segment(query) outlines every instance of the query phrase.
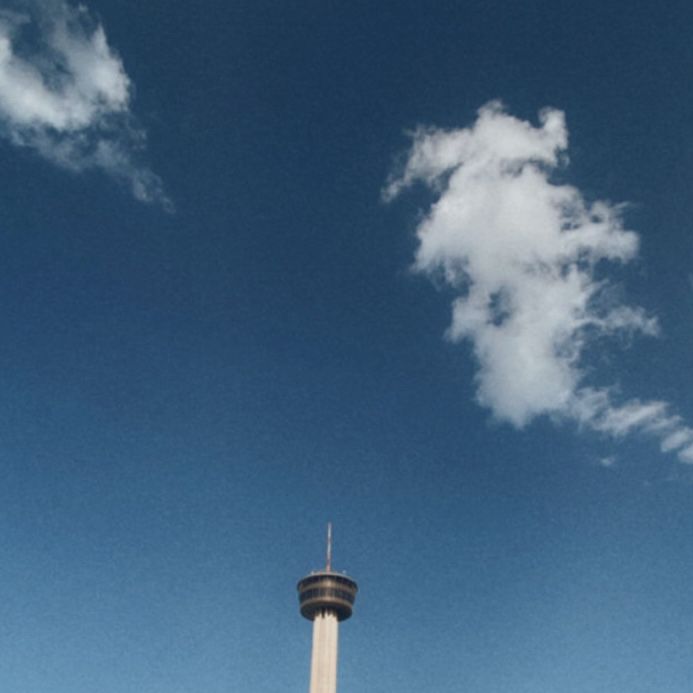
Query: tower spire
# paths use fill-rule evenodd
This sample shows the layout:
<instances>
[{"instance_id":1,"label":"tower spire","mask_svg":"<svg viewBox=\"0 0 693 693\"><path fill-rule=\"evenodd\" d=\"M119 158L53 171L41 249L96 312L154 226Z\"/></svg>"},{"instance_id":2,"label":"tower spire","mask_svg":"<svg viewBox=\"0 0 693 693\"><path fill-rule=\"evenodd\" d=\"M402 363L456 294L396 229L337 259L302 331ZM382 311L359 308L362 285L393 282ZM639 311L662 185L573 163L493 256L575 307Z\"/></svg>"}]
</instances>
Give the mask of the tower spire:
<instances>
[{"instance_id":1,"label":"tower spire","mask_svg":"<svg viewBox=\"0 0 693 693\"><path fill-rule=\"evenodd\" d=\"M332 553L332 523L328 521L327 532L327 539L326 562L326 571L331 573Z\"/></svg>"}]
</instances>

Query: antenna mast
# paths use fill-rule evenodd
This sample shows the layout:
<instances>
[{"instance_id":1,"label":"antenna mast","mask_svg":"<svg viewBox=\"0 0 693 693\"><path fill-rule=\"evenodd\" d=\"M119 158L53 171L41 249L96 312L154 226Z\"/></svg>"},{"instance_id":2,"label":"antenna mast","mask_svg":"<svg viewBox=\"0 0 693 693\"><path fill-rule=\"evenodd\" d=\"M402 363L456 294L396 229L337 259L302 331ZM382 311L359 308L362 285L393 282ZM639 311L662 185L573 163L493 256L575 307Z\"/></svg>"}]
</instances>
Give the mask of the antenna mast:
<instances>
[{"instance_id":1,"label":"antenna mast","mask_svg":"<svg viewBox=\"0 0 693 693\"><path fill-rule=\"evenodd\" d=\"M326 571L329 572L331 571L332 555L332 523L329 521L327 531L327 541L326 564Z\"/></svg>"}]
</instances>

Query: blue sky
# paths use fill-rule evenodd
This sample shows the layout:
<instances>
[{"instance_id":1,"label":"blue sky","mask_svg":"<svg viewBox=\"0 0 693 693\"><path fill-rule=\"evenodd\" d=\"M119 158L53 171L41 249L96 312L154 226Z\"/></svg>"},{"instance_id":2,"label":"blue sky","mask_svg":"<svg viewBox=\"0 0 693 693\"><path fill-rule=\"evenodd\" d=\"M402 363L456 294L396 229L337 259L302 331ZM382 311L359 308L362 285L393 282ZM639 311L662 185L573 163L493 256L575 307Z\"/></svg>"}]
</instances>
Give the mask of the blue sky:
<instances>
[{"instance_id":1,"label":"blue sky","mask_svg":"<svg viewBox=\"0 0 693 693\"><path fill-rule=\"evenodd\" d=\"M693 11L687 3L421 2L90 2L83 4L0 2L0 245L0 505L3 519L0 537L0 690L10 693L261 693L308 690L310 624L299 616L294 584L323 561L325 525L335 523L335 567L348 570L361 585L354 616L341 630L340 693L688 693L693 679L693 543L693 350Z\"/></svg>"}]
</instances>

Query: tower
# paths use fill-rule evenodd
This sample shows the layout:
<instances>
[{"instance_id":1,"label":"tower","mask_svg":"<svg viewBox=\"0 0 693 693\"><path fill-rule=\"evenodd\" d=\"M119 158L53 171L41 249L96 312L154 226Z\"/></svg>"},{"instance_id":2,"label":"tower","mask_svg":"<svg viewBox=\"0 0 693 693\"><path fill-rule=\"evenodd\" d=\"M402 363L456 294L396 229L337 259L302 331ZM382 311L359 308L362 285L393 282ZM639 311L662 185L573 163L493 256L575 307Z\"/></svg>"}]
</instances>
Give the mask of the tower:
<instances>
[{"instance_id":1,"label":"tower","mask_svg":"<svg viewBox=\"0 0 693 693\"><path fill-rule=\"evenodd\" d=\"M321 571L312 572L297 583L301 615L313 622L310 693L337 693L338 623L349 618L352 614L353 605L358 588L356 582L342 573L338 573L332 570L332 524L328 524L326 567Z\"/></svg>"}]
</instances>

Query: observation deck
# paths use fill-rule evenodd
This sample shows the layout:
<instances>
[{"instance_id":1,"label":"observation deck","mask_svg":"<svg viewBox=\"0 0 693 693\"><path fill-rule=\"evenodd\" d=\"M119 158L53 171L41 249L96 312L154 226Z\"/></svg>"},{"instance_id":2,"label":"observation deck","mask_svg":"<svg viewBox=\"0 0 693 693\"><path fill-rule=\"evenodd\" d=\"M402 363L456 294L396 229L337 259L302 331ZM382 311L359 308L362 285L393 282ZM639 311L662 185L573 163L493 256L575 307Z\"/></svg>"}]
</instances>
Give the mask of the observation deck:
<instances>
[{"instance_id":1,"label":"observation deck","mask_svg":"<svg viewBox=\"0 0 693 693\"><path fill-rule=\"evenodd\" d=\"M358 590L357 582L341 573L337 573L331 570L326 570L312 573L299 581L297 586L301 615L312 621L320 612L329 611L336 613L339 622L351 617L356 594Z\"/></svg>"}]
</instances>

